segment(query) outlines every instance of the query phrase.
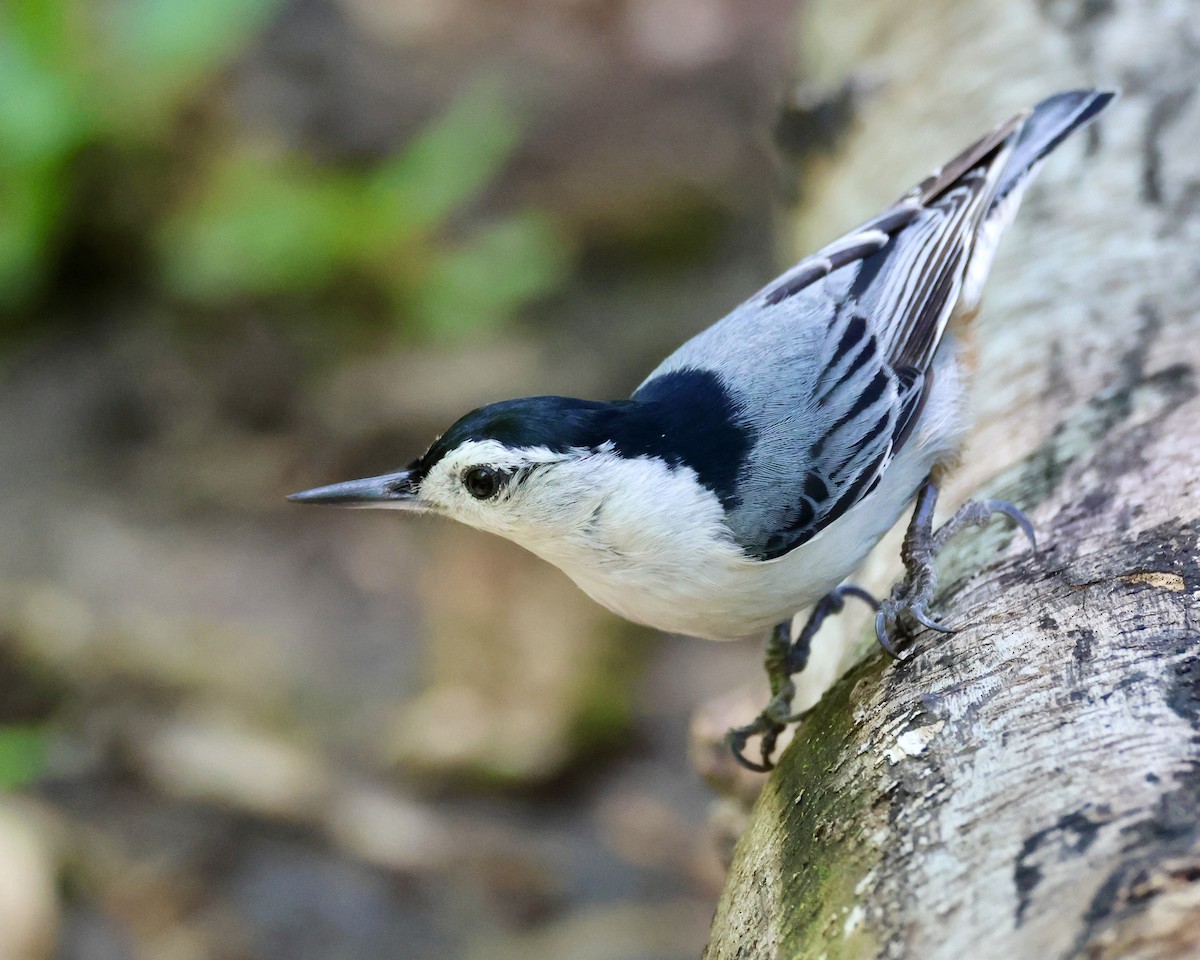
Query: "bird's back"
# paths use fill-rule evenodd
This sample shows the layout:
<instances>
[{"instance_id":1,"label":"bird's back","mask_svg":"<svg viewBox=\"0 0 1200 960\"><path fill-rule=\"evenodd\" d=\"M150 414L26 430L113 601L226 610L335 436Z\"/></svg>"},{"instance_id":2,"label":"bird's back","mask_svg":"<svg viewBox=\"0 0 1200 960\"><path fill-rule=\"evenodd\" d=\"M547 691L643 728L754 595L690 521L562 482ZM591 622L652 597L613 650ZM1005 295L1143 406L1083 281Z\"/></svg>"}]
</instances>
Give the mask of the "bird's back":
<instances>
[{"instance_id":1,"label":"bird's back","mask_svg":"<svg viewBox=\"0 0 1200 960\"><path fill-rule=\"evenodd\" d=\"M974 306L1001 233L1012 219L1023 189L1046 155L1073 131L1090 121L1114 96L1106 91L1074 91L1058 94L1002 124L909 191L887 211L797 265L667 358L634 393L634 399L653 399L667 378L686 372L704 372L712 390L725 394L731 423L747 439L732 469L737 481L726 496L729 528L747 556L765 560L777 558L812 538L868 497L910 438L933 389L933 366L951 314L962 300Z\"/></svg>"}]
</instances>

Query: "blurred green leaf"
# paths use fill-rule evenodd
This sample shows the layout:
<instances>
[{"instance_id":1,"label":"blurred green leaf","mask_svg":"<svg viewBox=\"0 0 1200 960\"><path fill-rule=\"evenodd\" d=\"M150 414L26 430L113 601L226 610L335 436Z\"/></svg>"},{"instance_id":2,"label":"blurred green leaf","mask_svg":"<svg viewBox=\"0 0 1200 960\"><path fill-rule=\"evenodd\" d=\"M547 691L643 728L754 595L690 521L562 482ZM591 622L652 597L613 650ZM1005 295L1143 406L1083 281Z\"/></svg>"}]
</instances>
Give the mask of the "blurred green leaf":
<instances>
[{"instance_id":1,"label":"blurred green leaf","mask_svg":"<svg viewBox=\"0 0 1200 960\"><path fill-rule=\"evenodd\" d=\"M442 257L432 265L418 293L419 315L426 328L435 335L455 338L467 335L495 322L523 302L550 290L562 281L568 265L566 247L546 216L534 211L528 211L482 229L466 244Z\"/></svg>"},{"instance_id":2,"label":"blurred green leaf","mask_svg":"<svg viewBox=\"0 0 1200 960\"><path fill-rule=\"evenodd\" d=\"M76 97L73 78L68 74L55 70L47 58L38 56L34 48L43 44L31 41L22 27L25 21L15 22L7 16L0 16L0 121L0 170L40 163L54 159L73 149L89 135L91 126L89 118Z\"/></svg>"},{"instance_id":3,"label":"blurred green leaf","mask_svg":"<svg viewBox=\"0 0 1200 960\"><path fill-rule=\"evenodd\" d=\"M114 52L135 70L129 78L138 80L144 91L156 84L174 84L211 68L244 45L279 5L279 0L126 0L112 8L113 20L110 36Z\"/></svg>"},{"instance_id":4,"label":"blurred green leaf","mask_svg":"<svg viewBox=\"0 0 1200 960\"><path fill-rule=\"evenodd\" d=\"M241 297L322 292L345 278L392 299L420 331L457 337L497 322L525 301L559 283L565 268L564 251L545 217L532 213L511 217L451 244L444 235L458 211L486 190L520 142L519 122L496 82L476 82L402 151L367 173L348 173L305 163L293 154L255 155L235 141L215 165L201 162L184 173L201 181L183 184L191 200L145 229L156 234L162 279L171 292L193 301L219 305ZM283 0L108 0L23 0L0 10L0 309L17 309L33 300L62 240L71 240L63 212L73 209L77 155L97 145L109 162L137 164L163 156L145 147L170 134L171 123L202 78L229 63Z\"/></svg>"},{"instance_id":5,"label":"blurred green leaf","mask_svg":"<svg viewBox=\"0 0 1200 960\"><path fill-rule=\"evenodd\" d=\"M107 142L122 146L158 135L162 126L153 121L171 113L188 93L184 85L227 61L278 5L279 0L118 0L99 5L73 0L23 0L0 6L0 307L13 310L32 298L51 258L63 211L67 209L74 189L72 161L78 151L92 143Z\"/></svg>"},{"instance_id":6,"label":"blurred green leaf","mask_svg":"<svg viewBox=\"0 0 1200 960\"><path fill-rule=\"evenodd\" d=\"M340 275L389 293L403 316L411 317L419 330L441 337L459 337L497 323L521 304L561 283L568 263L564 245L544 215L529 211L492 224L452 245L438 235L455 212L484 188L513 150L517 138L515 122L495 86L478 85L395 158L363 176L304 166L286 157L235 160L213 174L192 202L175 216L160 236L165 281L179 295L202 302L224 302L241 296L319 291Z\"/></svg>"},{"instance_id":7,"label":"blurred green leaf","mask_svg":"<svg viewBox=\"0 0 1200 960\"><path fill-rule=\"evenodd\" d=\"M56 167L48 163L37 166L0 171L0 294L0 308L10 308L20 303L35 290L45 274L60 210L65 198L60 189L61 175Z\"/></svg>"},{"instance_id":8,"label":"blurred green leaf","mask_svg":"<svg viewBox=\"0 0 1200 960\"><path fill-rule=\"evenodd\" d=\"M12 789L34 780L43 768L46 749L46 734L40 727L12 726L0 726L0 789Z\"/></svg>"},{"instance_id":9,"label":"blurred green leaf","mask_svg":"<svg viewBox=\"0 0 1200 960\"><path fill-rule=\"evenodd\" d=\"M215 181L195 209L172 223L164 237L166 279L181 295L200 300L221 300L237 296L311 290L327 283L346 258L347 248L353 245L354 214L357 207L353 183L329 174L321 176L281 162L245 160L230 165Z\"/></svg>"},{"instance_id":10,"label":"blurred green leaf","mask_svg":"<svg viewBox=\"0 0 1200 960\"><path fill-rule=\"evenodd\" d=\"M494 84L480 84L452 104L447 113L431 125L400 154L377 171L369 184L367 202L376 223L386 224L386 231L394 236L405 236L440 225L459 206L471 199L491 181L510 156L519 139L519 124Z\"/></svg>"},{"instance_id":11,"label":"blurred green leaf","mask_svg":"<svg viewBox=\"0 0 1200 960\"><path fill-rule=\"evenodd\" d=\"M21 41L38 60L47 64L57 61L68 46L73 21L78 13L77 0L23 0L19 2L6 4L0 10L0 25L4 28L1 32L9 37L19 36Z\"/></svg>"}]
</instances>

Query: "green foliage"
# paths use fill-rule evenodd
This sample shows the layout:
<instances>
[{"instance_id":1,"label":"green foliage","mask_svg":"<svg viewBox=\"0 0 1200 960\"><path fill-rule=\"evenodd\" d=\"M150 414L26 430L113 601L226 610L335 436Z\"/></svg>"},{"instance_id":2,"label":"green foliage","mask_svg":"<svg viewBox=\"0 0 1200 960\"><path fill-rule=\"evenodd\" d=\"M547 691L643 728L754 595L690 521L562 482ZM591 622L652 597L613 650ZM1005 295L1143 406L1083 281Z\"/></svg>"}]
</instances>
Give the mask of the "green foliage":
<instances>
[{"instance_id":1,"label":"green foliage","mask_svg":"<svg viewBox=\"0 0 1200 960\"><path fill-rule=\"evenodd\" d=\"M370 180L368 199L397 230L410 234L434 228L452 214L457 207L484 188L517 145L517 120L507 108L499 91L493 85L481 84L458 100L441 120L417 137L404 153L383 166Z\"/></svg>"},{"instance_id":2,"label":"green foliage","mask_svg":"<svg viewBox=\"0 0 1200 960\"><path fill-rule=\"evenodd\" d=\"M352 228L359 205L352 181L332 175L323 175L285 159L242 156L228 158L223 168L215 172L200 202L178 214L162 233L166 281L176 292L196 301L217 301L231 296L268 294L289 290L313 290L327 283L340 264L351 258L359 240Z\"/></svg>"},{"instance_id":3,"label":"green foliage","mask_svg":"<svg viewBox=\"0 0 1200 960\"><path fill-rule=\"evenodd\" d=\"M155 109L178 98L180 88L227 60L241 48L279 4L279 0L206 0L202 4L191 0L126 0L113 10L118 13L106 31L115 68L110 78L113 88L124 86L126 92L144 98L149 87L151 101L141 107Z\"/></svg>"},{"instance_id":4,"label":"green foliage","mask_svg":"<svg viewBox=\"0 0 1200 960\"><path fill-rule=\"evenodd\" d=\"M350 276L382 292L399 312L425 332L440 337L457 337L495 322L528 299L555 287L566 267L564 246L546 217L530 210L492 222L458 241L444 237L443 223L484 189L515 148L517 125L495 89L484 85L468 93L402 152L368 173L352 175L315 167L286 154L232 156L204 185L198 197L168 223L161 236L166 281L175 292L188 299L211 304L245 296L316 292L340 276Z\"/></svg>"},{"instance_id":5,"label":"green foliage","mask_svg":"<svg viewBox=\"0 0 1200 960\"><path fill-rule=\"evenodd\" d=\"M416 312L431 333L447 337L460 337L501 319L524 302L559 285L566 268L565 248L548 219L534 210L485 226L468 241L432 262L416 288Z\"/></svg>"},{"instance_id":6,"label":"green foliage","mask_svg":"<svg viewBox=\"0 0 1200 960\"><path fill-rule=\"evenodd\" d=\"M43 766L46 746L46 735L40 727L17 725L0 726L0 790L9 790L20 786L36 778Z\"/></svg>"},{"instance_id":7,"label":"green foliage","mask_svg":"<svg viewBox=\"0 0 1200 960\"><path fill-rule=\"evenodd\" d=\"M159 138L186 90L241 46L277 4L277 0L125 0L99 5L77 0L23 0L0 6L0 208L0 308L24 306L36 295L56 252L62 218L74 189L73 163L84 148L95 143Z\"/></svg>"},{"instance_id":8,"label":"green foliage","mask_svg":"<svg viewBox=\"0 0 1200 960\"><path fill-rule=\"evenodd\" d=\"M457 212L483 192L518 145L519 125L494 85L477 84L397 155L384 159L374 170L351 172L318 166L296 152L233 139L220 144L191 144L165 173L142 170L148 152L163 161L183 107L195 100L205 81L240 52L282 0L113 0L102 5L84 0L24 0L0 6L0 239L0 310L30 308L44 292L80 192L81 170L101 146L136 188L149 181L168 183L185 200L149 199L145 211L122 211L142 233L165 293L205 307L222 308L249 297L315 296L345 280L376 294L413 329L439 337L460 336L496 322L525 301L556 286L567 267L564 246L545 216L529 210L486 224L472 235L446 229Z\"/></svg>"}]
</instances>

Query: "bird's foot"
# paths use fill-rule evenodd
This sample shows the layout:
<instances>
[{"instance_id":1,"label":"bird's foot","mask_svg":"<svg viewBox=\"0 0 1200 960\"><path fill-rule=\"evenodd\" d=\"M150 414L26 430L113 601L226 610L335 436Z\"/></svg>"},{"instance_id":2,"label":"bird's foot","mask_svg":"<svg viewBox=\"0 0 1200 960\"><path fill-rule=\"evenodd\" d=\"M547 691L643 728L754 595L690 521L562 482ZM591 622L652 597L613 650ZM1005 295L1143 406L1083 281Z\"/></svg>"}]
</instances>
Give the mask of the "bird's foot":
<instances>
[{"instance_id":1,"label":"bird's foot","mask_svg":"<svg viewBox=\"0 0 1200 960\"><path fill-rule=\"evenodd\" d=\"M779 737L786 727L802 718L804 713L792 713L792 704L796 691L792 676L802 671L808 663L813 638L826 618L841 611L847 597L857 597L876 610L878 603L868 592L854 585L843 585L830 592L817 603L804 627L793 642L791 638L791 621L786 621L776 626L767 645L765 663L772 695L770 702L752 723L729 730L725 738L734 756L740 764L755 772L769 772L774 765L771 759ZM759 735L761 762L752 761L745 754L746 744L754 735Z\"/></svg>"},{"instance_id":2,"label":"bird's foot","mask_svg":"<svg viewBox=\"0 0 1200 960\"><path fill-rule=\"evenodd\" d=\"M879 605L875 624L877 638L884 651L894 658L902 657L895 639L910 634L915 624L943 633L954 633L953 629L941 624L931 613L929 607L937 587L936 559L947 543L967 527L987 525L995 514L1003 514L1015 522L1036 550L1036 537L1031 523L1021 510L1009 502L995 499L967 502L936 533L932 529L932 518L938 493L937 485L930 478L922 487L901 552L907 575L895 585L890 596Z\"/></svg>"}]
</instances>

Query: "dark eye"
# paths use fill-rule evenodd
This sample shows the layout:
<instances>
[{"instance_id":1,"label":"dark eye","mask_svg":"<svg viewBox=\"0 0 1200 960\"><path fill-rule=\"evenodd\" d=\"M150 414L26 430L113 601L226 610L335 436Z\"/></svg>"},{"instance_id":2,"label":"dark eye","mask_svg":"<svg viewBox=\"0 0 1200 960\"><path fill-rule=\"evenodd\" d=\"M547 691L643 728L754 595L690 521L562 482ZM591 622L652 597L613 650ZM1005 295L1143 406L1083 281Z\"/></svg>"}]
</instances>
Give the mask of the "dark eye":
<instances>
[{"instance_id":1,"label":"dark eye","mask_svg":"<svg viewBox=\"0 0 1200 960\"><path fill-rule=\"evenodd\" d=\"M500 477L497 471L488 467L477 467L467 470L463 476L463 482L469 493L475 498L481 500L486 500L495 496L500 486Z\"/></svg>"}]
</instances>

